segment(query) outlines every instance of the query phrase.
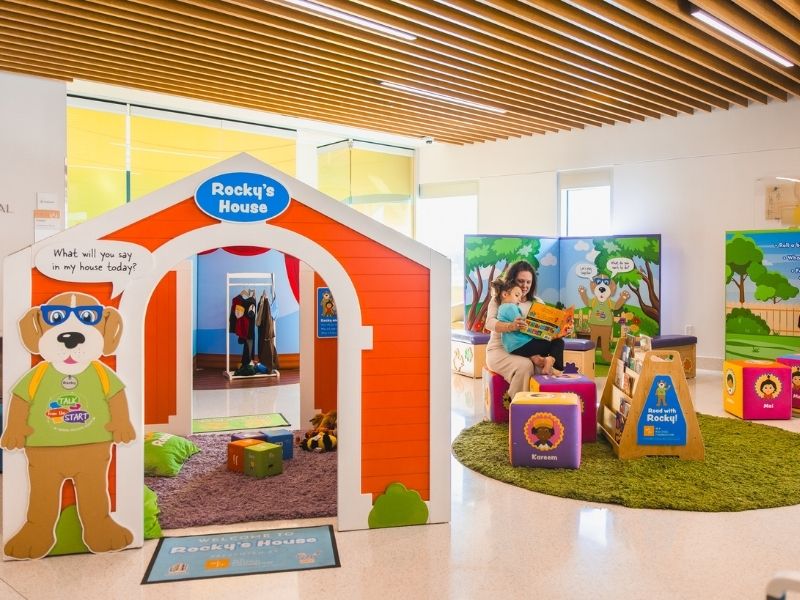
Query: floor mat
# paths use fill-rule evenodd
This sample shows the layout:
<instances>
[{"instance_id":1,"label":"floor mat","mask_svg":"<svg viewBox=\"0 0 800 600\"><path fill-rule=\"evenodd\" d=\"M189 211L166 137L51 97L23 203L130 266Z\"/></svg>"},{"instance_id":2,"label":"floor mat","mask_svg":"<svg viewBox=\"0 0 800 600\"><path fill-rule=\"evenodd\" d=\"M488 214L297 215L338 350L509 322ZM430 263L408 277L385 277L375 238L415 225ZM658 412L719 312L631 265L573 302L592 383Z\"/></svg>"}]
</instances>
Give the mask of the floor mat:
<instances>
[{"instance_id":1,"label":"floor mat","mask_svg":"<svg viewBox=\"0 0 800 600\"><path fill-rule=\"evenodd\" d=\"M192 420L192 433L200 433L254 429L289 426L289 423L282 413L267 413L256 415L246 415L197 419Z\"/></svg>"},{"instance_id":2,"label":"floor mat","mask_svg":"<svg viewBox=\"0 0 800 600\"><path fill-rule=\"evenodd\" d=\"M339 567L340 563L332 525L239 532L161 538L141 584L169 582L233 576Z\"/></svg>"}]
</instances>

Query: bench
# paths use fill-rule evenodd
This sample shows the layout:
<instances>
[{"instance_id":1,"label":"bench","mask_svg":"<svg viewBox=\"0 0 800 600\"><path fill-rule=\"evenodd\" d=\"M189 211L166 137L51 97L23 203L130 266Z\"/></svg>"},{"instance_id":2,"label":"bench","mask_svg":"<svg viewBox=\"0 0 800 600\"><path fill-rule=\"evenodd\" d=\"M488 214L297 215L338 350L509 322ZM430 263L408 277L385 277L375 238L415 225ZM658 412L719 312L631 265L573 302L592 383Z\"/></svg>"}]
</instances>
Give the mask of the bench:
<instances>
[{"instance_id":1,"label":"bench","mask_svg":"<svg viewBox=\"0 0 800 600\"><path fill-rule=\"evenodd\" d=\"M696 377L696 349L697 337L686 335L660 335L652 338L652 349L665 350L673 350L678 352L681 358L685 375L687 379Z\"/></svg>"},{"instance_id":2,"label":"bench","mask_svg":"<svg viewBox=\"0 0 800 600\"><path fill-rule=\"evenodd\" d=\"M473 378L480 378L485 362L486 346L491 336L487 333L476 332L460 329L452 329L451 334L451 367L453 372Z\"/></svg>"}]
</instances>

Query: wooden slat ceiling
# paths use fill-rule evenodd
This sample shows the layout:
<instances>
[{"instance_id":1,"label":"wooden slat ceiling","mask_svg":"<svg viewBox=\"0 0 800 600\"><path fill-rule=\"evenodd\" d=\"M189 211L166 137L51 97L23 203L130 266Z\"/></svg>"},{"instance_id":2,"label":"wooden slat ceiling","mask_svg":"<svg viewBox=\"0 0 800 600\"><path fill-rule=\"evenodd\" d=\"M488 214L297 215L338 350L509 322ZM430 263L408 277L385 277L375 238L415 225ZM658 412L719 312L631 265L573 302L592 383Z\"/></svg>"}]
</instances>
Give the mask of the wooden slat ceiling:
<instances>
[{"instance_id":1,"label":"wooden slat ceiling","mask_svg":"<svg viewBox=\"0 0 800 600\"><path fill-rule=\"evenodd\" d=\"M691 16L688 4L674 0L321 0L317 3L375 21L417 36L409 42L300 7L286 0L0 0L0 69L54 78L103 82L414 137L432 136L438 141L460 144L624 123L780 101L800 93L800 0L696 0L692 3L786 58L796 66L783 67ZM381 82L395 83L505 110L501 114L385 87Z\"/></svg>"}]
</instances>

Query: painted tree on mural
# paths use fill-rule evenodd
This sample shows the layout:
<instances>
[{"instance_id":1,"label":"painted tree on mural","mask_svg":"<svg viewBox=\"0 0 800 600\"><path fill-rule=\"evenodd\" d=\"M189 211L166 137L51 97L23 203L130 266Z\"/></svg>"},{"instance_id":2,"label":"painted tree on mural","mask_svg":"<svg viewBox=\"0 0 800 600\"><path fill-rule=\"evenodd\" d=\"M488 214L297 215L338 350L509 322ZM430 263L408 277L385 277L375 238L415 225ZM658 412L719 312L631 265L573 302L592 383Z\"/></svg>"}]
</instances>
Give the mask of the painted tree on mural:
<instances>
[{"instance_id":1,"label":"painted tree on mural","mask_svg":"<svg viewBox=\"0 0 800 600\"><path fill-rule=\"evenodd\" d=\"M755 284L754 299L763 302L771 301L775 304L782 300L786 300L796 297L800 291L782 274L776 271L770 271L763 263L764 257L763 252L753 239L736 233L726 244L726 285L732 283L737 287L739 294L739 305L744 304L745 299L746 282L748 278Z\"/></svg>"},{"instance_id":2,"label":"painted tree on mural","mask_svg":"<svg viewBox=\"0 0 800 600\"><path fill-rule=\"evenodd\" d=\"M489 282L502 275L510 264L517 260L528 260L536 270L540 264L536 257L542 243L536 238L481 236L465 236L465 282L472 294L472 302L466 306L465 329L473 331L483 331L490 294ZM486 277L481 274L488 269Z\"/></svg>"},{"instance_id":3,"label":"painted tree on mural","mask_svg":"<svg viewBox=\"0 0 800 600\"><path fill-rule=\"evenodd\" d=\"M787 300L796 297L800 291L798 288L791 284L787 278L782 274L777 272L766 271L756 282L756 289L754 295L756 300L764 302L771 301L776 304L782 300Z\"/></svg>"},{"instance_id":4,"label":"painted tree on mural","mask_svg":"<svg viewBox=\"0 0 800 600\"><path fill-rule=\"evenodd\" d=\"M637 298L642 312L656 322L660 323L660 300L659 291L656 287L657 281L653 271L653 266L660 266L660 238L656 236L646 237L625 237L598 239L594 241L594 246L599 255L594 259L599 271L604 271L611 275L619 286L626 285ZM616 258L623 258L632 259L635 268L626 272L610 272L606 266L610 260Z\"/></svg>"},{"instance_id":5,"label":"painted tree on mural","mask_svg":"<svg viewBox=\"0 0 800 600\"><path fill-rule=\"evenodd\" d=\"M763 264L764 255L753 239L736 233L726 244L726 285L732 283L738 288L739 296L739 304L743 305L745 301L745 283L749 277L754 283L761 279L767 271Z\"/></svg>"}]
</instances>

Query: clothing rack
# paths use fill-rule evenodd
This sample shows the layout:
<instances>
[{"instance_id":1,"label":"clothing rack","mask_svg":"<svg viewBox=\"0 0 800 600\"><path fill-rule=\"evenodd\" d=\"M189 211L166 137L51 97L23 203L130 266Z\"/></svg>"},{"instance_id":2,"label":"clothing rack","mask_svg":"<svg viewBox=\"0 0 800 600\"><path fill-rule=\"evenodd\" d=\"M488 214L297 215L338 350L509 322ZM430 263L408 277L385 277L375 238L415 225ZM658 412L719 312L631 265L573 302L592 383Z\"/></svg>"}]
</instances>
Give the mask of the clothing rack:
<instances>
[{"instance_id":1,"label":"clothing rack","mask_svg":"<svg viewBox=\"0 0 800 600\"><path fill-rule=\"evenodd\" d=\"M274 273L264 273L243 272L239 273L227 273L226 284L226 306L230 306L232 299L231 292L232 288L250 288L256 291L260 290L266 292L266 301L272 304L276 296L275 292ZM279 371L275 369L268 373L257 373L253 375L234 375L235 370L230 369L230 344L231 335L227 319L225 325L226 339L226 367L223 373L229 380L240 379L247 379L271 377L280 377ZM257 329L254 324L253 356L256 350ZM253 297L257 300L258 294Z\"/></svg>"}]
</instances>

